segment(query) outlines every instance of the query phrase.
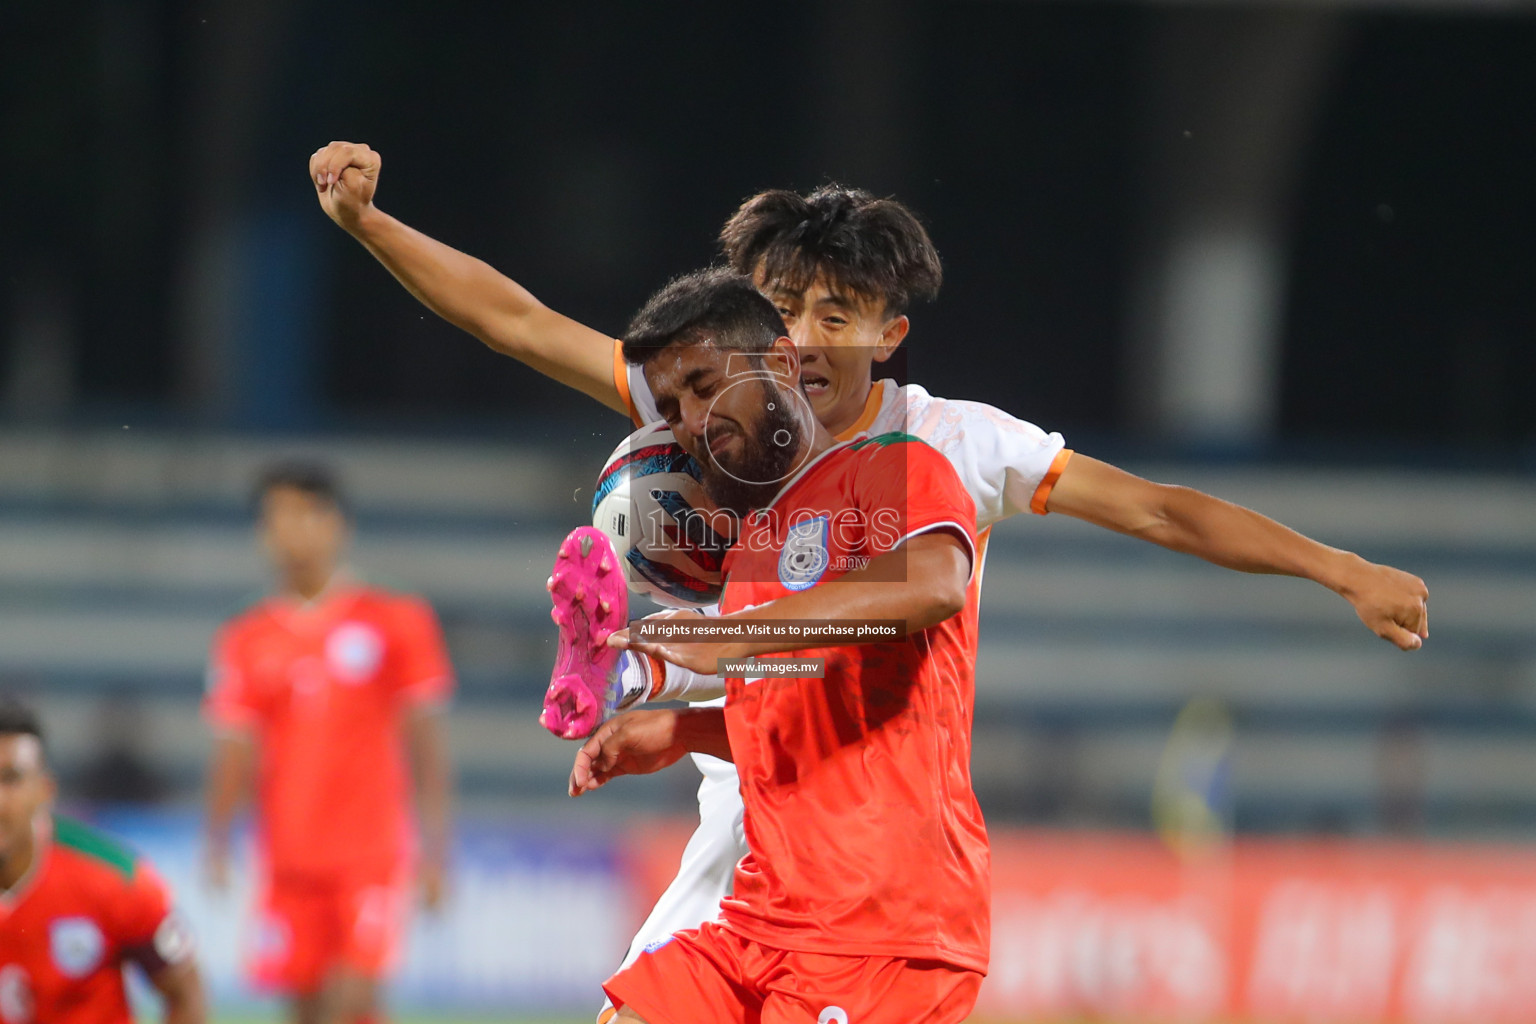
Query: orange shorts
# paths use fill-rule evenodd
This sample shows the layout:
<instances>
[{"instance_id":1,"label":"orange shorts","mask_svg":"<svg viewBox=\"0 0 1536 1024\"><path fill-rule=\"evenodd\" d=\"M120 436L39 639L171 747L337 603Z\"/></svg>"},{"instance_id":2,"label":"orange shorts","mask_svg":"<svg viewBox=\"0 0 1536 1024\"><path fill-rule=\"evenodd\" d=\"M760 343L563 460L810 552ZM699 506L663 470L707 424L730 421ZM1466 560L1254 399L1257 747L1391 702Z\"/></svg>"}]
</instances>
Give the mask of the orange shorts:
<instances>
[{"instance_id":1,"label":"orange shorts","mask_svg":"<svg viewBox=\"0 0 1536 1024\"><path fill-rule=\"evenodd\" d=\"M406 863L387 868L328 876L275 876L265 880L257 909L257 930L250 960L250 973L256 987L297 995L317 993L333 969L345 968L367 977L380 978L392 970L398 960L410 919L413 873Z\"/></svg>"},{"instance_id":2,"label":"orange shorts","mask_svg":"<svg viewBox=\"0 0 1536 1024\"><path fill-rule=\"evenodd\" d=\"M610 978L603 987L615 1006L627 1007L650 1024L847 1024L909 1024L918 1021L946 1024L963 1021L973 1008L984 975L937 961L877 956L846 956L778 950L741 937L717 922L709 922L652 945L633 965Z\"/></svg>"}]
</instances>

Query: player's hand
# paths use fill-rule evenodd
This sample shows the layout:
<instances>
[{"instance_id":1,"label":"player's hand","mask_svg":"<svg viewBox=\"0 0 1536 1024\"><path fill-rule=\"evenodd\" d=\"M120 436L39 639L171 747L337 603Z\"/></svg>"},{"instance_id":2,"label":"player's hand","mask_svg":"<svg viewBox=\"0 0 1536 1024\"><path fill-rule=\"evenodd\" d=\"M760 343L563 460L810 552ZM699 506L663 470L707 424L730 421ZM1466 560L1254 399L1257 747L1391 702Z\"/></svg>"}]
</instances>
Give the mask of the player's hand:
<instances>
[{"instance_id":1,"label":"player's hand","mask_svg":"<svg viewBox=\"0 0 1536 1024\"><path fill-rule=\"evenodd\" d=\"M328 216L345 230L354 231L362 217L371 209L381 167L381 156L365 144L335 141L313 153L309 162L310 181L316 189L320 204Z\"/></svg>"},{"instance_id":2,"label":"player's hand","mask_svg":"<svg viewBox=\"0 0 1536 1024\"><path fill-rule=\"evenodd\" d=\"M670 766L688 753L679 736L678 724L680 712L669 709L645 709L625 713L603 723L577 752L568 787L569 796L576 797L597 789L613 778L624 775L653 773Z\"/></svg>"},{"instance_id":3,"label":"player's hand","mask_svg":"<svg viewBox=\"0 0 1536 1024\"><path fill-rule=\"evenodd\" d=\"M205 850L204 861L204 876L208 888L218 893L227 893L231 887L232 874L230 854L226 846L219 843L209 843Z\"/></svg>"},{"instance_id":4,"label":"player's hand","mask_svg":"<svg viewBox=\"0 0 1536 1024\"><path fill-rule=\"evenodd\" d=\"M674 609L666 609L644 616L642 621L659 620L702 619L709 617L702 612L694 609L672 608Z\"/></svg>"},{"instance_id":5,"label":"player's hand","mask_svg":"<svg viewBox=\"0 0 1536 1024\"><path fill-rule=\"evenodd\" d=\"M607 638L607 645L654 656L662 660L703 675L716 675L719 659L732 657L737 645L726 643L700 642L683 643L646 641L630 638L630 629L617 630Z\"/></svg>"},{"instance_id":6,"label":"player's hand","mask_svg":"<svg viewBox=\"0 0 1536 1024\"><path fill-rule=\"evenodd\" d=\"M607 639L607 645L654 656L672 664L706 675L716 675L718 658L730 656L726 649L729 645L709 643L676 643L645 641L631 638L630 630L626 628L614 632ZM670 609L644 617L643 621L689 619L703 619L708 617L697 611L684 609Z\"/></svg>"},{"instance_id":7,"label":"player's hand","mask_svg":"<svg viewBox=\"0 0 1536 1024\"><path fill-rule=\"evenodd\" d=\"M422 861L418 874L422 907L430 913L439 910L445 902L448 888L446 867L440 858L428 857Z\"/></svg>"},{"instance_id":8,"label":"player's hand","mask_svg":"<svg viewBox=\"0 0 1536 1024\"><path fill-rule=\"evenodd\" d=\"M1419 649L1428 635L1428 589L1423 580L1409 573L1388 566L1362 561L1339 591L1351 604L1362 622L1375 633L1405 651Z\"/></svg>"}]
</instances>

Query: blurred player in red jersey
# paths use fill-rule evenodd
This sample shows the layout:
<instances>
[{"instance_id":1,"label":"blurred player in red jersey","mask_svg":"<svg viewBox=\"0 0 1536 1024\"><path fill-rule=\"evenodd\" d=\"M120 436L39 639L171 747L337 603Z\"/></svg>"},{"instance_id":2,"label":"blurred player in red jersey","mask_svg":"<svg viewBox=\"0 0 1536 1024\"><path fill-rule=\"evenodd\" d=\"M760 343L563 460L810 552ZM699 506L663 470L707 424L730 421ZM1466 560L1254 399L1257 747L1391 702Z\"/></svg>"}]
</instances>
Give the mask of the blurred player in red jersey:
<instances>
[{"instance_id":1,"label":"blurred player in red jersey","mask_svg":"<svg viewBox=\"0 0 1536 1024\"><path fill-rule=\"evenodd\" d=\"M969 776L977 607L966 597L976 563L975 506L948 459L912 435L891 434L838 444L812 412L800 383L799 357L772 305L745 276L709 270L674 281L647 304L625 334L624 356L639 366L678 442L701 462L709 498L745 518L727 560L721 623L783 620L901 620L906 634L897 640L839 646L815 640L629 645L696 671L713 671L718 659L788 651L825 660L825 678L729 677L725 709L630 712L602 725L578 754L570 790L579 796L618 774L656 770L693 751L733 760L740 776L748 847L719 918L657 943L604 985L622 1020L663 1023L856 1020L863 1024L962 1021L972 1008L988 961L990 884L988 842Z\"/></svg>"},{"instance_id":2,"label":"blurred player in red jersey","mask_svg":"<svg viewBox=\"0 0 1536 1024\"><path fill-rule=\"evenodd\" d=\"M451 773L440 712L454 683L437 620L424 600L360 583L341 563L350 528L335 481L322 466L290 465L270 469L259 482L260 537L278 575L279 591L223 626L214 642L205 712L216 731L207 788L208 864L215 885L227 882L231 824L255 764L259 881L258 925L250 964L256 985L290 995L296 1024L364 1024L381 1020L379 985L399 956L418 879L424 906L433 910L443 897L449 829ZM418 843L411 805L412 767L423 842Z\"/></svg>"},{"instance_id":3,"label":"blurred player in red jersey","mask_svg":"<svg viewBox=\"0 0 1536 1024\"><path fill-rule=\"evenodd\" d=\"M147 862L108 836L50 812L56 787L47 765L40 725L29 709L0 700L0 1024L132 1024L123 970L128 963L139 965L161 997L166 1024L202 1024L206 1019L204 996L189 934L172 907L169 891Z\"/></svg>"}]
</instances>

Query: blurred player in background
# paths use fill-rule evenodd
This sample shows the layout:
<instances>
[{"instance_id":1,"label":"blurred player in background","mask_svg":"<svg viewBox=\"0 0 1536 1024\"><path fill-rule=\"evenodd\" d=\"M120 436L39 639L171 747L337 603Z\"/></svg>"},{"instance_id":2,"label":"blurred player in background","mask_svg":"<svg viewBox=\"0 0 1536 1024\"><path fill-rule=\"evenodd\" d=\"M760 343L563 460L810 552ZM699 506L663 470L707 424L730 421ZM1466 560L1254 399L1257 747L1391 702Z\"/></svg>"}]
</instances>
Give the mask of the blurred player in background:
<instances>
[{"instance_id":1,"label":"blurred player in background","mask_svg":"<svg viewBox=\"0 0 1536 1024\"><path fill-rule=\"evenodd\" d=\"M746 276L716 269L676 279L648 302L625 333L623 356L642 373L681 446L700 462L709 498L742 517L741 536L726 557L720 623L893 620L906 625L899 639L845 645L811 638L630 645L697 671L713 671L718 661L789 651L824 660L824 674L728 678L725 709L629 712L601 726L577 755L570 791L578 796L617 774L655 771L691 751L735 761L749 846L718 917L655 944L604 984L621 1020L665 1024L835 1020L873 1024L956 1023L969 1015L988 965L991 897L987 835L969 777L978 609L967 593L977 560L974 505L949 460L918 438L896 432L839 444L804 400L798 353L771 304Z\"/></svg>"},{"instance_id":2,"label":"blurred player in background","mask_svg":"<svg viewBox=\"0 0 1536 1024\"><path fill-rule=\"evenodd\" d=\"M778 309L798 348L808 400L820 421L839 439L904 429L931 443L951 460L975 501L982 558L990 525L1024 511L1061 513L1237 570L1309 578L1346 598L1366 627L1404 650L1417 649L1428 635L1427 588L1417 577L1311 540L1255 512L1191 489L1151 482L1066 448L1062 438L990 406L929 396L920 386L873 379L874 364L889 358L911 329L906 310L911 300L935 298L943 275L938 255L917 218L899 202L831 186L808 196L773 190L747 200L722 229L722 246L733 269L753 276ZM500 351L642 423L662 418L641 372L623 361L618 342L550 309L489 265L426 236L379 210L373 203L381 166L379 155L363 144L333 143L311 156L309 172L324 212L365 246L407 289L436 313ZM649 942L713 916L744 848L736 774L730 765L696 757L705 779L700 789L701 827L687 846L679 875L631 945L627 963ZM649 697L703 699L723 693L721 682L634 658L622 677L628 702Z\"/></svg>"},{"instance_id":3,"label":"blurred player in background","mask_svg":"<svg viewBox=\"0 0 1536 1024\"><path fill-rule=\"evenodd\" d=\"M207 856L211 880L222 887L229 877L231 823L247 791L254 765L259 900L251 966L256 985L289 995L296 1024L370 1024L381 1020L380 984L399 957L418 880L423 903L431 910L443 899L450 824L451 774L441 713L454 681L436 617L422 599L364 584L341 563L350 527L335 480L324 467L296 464L273 467L258 481L259 537L277 575L278 591L225 625L214 640L205 713L216 732L207 783ZM413 767L416 815L411 805Z\"/></svg>"},{"instance_id":4,"label":"blurred player in background","mask_svg":"<svg viewBox=\"0 0 1536 1024\"><path fill-rule=\"evenodd\" d=\"M48 768L41 727L33 712L17 704L0 699L0 1022L7 1024L132 1024L123 970L130 962L141 968L160 997L166 1024L202 1024L207 1020L203 990L189 933L172 906L168 889L148 863L106 835L51 812L57 786Z\"/></svg>"}]
</instances>

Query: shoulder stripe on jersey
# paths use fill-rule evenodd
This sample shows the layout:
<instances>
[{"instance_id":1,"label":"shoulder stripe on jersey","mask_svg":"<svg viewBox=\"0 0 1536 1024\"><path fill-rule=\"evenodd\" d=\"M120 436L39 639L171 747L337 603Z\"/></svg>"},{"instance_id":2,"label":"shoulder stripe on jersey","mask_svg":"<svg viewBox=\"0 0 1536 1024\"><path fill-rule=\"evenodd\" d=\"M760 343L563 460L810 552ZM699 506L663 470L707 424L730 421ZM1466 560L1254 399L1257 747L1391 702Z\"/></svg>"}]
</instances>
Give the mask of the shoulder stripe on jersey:
<instances>
[{"instance_id":1,"label":"shoulder stripe on jersey","mask_svg":"<svg viewBox=\"0 0 1536 1024\"><path fill-rule=\"evenodd\" d=\"M867 397L865 406L857 420L835 438L840 441L849 440L856 437L874 423L882 407L885 392L884 379L874 382Z\"/></svg>"},{"instance_id":2,"label":"shoulder stripe on jersey","mask_svg":"<svg viewBox=\"0 0 1536 1024\"><path fill-rule=\"evenodd\" d=\"M72 819L55 816L53 823L53 840L57 845L68 848L111 866L125 876L132 877L136 866L137 855L117 840L101 832Z\"/></svg>"},{"instance_id":3,"label":"shoulder stripe on jersey","mask_svg":"<svg viewBox=\"0 0 1536 1024\"><path fill-rule=\"evenodd\" d=\"M851 450L859 450L871 445L877 445L885 447L897 444L917 442L915 443L926 444L922 439L909 433L897 431L873 436L854 442L851 446Z\"/></svg>"}]
</instances>

